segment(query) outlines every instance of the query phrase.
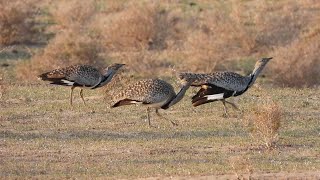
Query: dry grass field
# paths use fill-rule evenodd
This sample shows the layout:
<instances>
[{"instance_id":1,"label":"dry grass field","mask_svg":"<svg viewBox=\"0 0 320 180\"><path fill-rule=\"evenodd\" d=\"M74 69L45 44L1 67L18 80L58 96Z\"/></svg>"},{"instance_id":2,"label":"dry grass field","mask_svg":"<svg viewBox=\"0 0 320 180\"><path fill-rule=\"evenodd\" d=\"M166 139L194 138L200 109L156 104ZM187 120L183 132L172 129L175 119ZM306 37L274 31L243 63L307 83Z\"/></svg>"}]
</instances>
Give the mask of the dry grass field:
<instances>
[{"instance_id":1,"label":"dry grass field","mask_svg":"<svg viewBox=\"0 0 320 180\"><path fill-rule=\"evenodd\" d=\"M213 175L232 175L235 179L236 175L247 177L261 174L282 172L282 178L291 173L319 172L320 166L320 123L319 119L320 95L320 90L308 89L301 90L264 87L267 91L254 87L238 101L244 115L238 112L232 111L229 118L223 118L223 103L213 103L205 105L200 108L192 108L190 101L190 93L181 103L166 111L161 111L165 116L178 122L180 126L172 127L171 123L158 118L153 113L152 120L160 128L149 128L144 108L133 106L111 109L99 91L86 91L89 108L85 107L78 96L75 102L75 108L71 109L68 99L69 91L64 88L36 84L38 85L12 85L8 87L7 94L1 103L1 167L0 171L3 178L30 177L44 178L93 177L125 178L162 177L195 177ZM277 140L272 148L267 148L258 136L250 133L253 126L247 124L245 116L251 113L253 108L258 108L266 104L265 96L270 96L271 100L278 103L281 108L282 117Z\"/></svg>"},{"instance_id":2,"label":"dry grass field","mask_svg":"<svg viewBox=\"0 0 320 180\"><path fill-rule=\"evenodd\" d=\"M72 0L8 0L0 1L0 179L61 179L72 178L131 179L135 178L158 179L280 179L297 179L301 178L320 179L320 27L320 1L314 0L238 0L154 0L90 0L86 1ZM168 110L159 112L166 117L177 122L179 126L173 127L170 122L160 119L152 112L152 121L158 128L148 127L145 107L128 106L111 109L112 96L131 82L148 77L158 77L171 83L178 92L176 71L211 72L219 70L229 70L244 74L250 73L256 60L262 57L274 57L266 67L254 86L241 96L230 99L240 106L241 111L234 111L230 108L230 117L224 117L222 103L216 102L193 108L190 101L197 89L191 87L182 101ZM113 62L128 64L110 83L101 89L84 91L88 106L83 105L77 91L73 109L69 104L69 88L52 86L38 80L36 76L45 71L74 64L91 64L101 69Z\"/></svg>"}]
</instances>

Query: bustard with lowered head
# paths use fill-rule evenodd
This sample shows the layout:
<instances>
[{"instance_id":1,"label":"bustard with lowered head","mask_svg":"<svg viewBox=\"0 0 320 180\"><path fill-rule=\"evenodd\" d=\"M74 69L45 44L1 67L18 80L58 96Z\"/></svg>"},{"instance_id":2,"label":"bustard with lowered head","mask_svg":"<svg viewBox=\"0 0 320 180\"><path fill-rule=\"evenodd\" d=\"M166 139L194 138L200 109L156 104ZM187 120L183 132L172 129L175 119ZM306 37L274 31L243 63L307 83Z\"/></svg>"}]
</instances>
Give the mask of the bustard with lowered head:
<instances>
[{"instance_id":1,"label":"bustard with lowered head","mask_svg":"<svg viewBox=\"0 0 320 180\"><path fill-rule=\"evenodd\" d=\"M226 103L230 104L233 108L238 109L234 103L229 102L224 100L232 96L238 96L242 94L248 90L253 84L260 73L266 65L272 58L272 57L268 58L263 58L257 61L254 69L252 73L247 76L243 76L233 72L216 72L208 74L184 73L180 73L179 76L180 79L188 79L192 78L194 80L191 86L201 87L197 94L192 97L192 102L193 106L199 106L199 105L215 101L220 101L224 104L225 115L227 115L227 110Z\"/></svg>"},{"instance_id":2,"label":"bustard with lowered head","mask_svg":"<svg viewBox=\"0 0 320 180\"><path fill-rule=\"evenodd\" d=\"M141 80L131 85L126 89L121 92L114 97L116 103L111 107L116 107L126 105L136 104L140 104L147 107L147 117L149 125L151 127L150 116L150 109L153 108L156 110L156 114L160 117L166 119L159 113L158 109L167 109L175 104L181 100L185 94L185 93L190 86L192 82L188 77L182 82L182 86L179 92L176 94L173 87L165 81L158 79L151 79ZM174 126L178 124L171 120L170 121Z\"/></svg>"},{"instance_id":3,"label":"bustard with lowered head","mask_svg":"<svg viewBox=\"0 0 320 180\"><path fill-rule=\"evenodd\" d=\"M81 99L85 105L85 101L83 95L83 88L94 89L101 87L105 85L110 82L113 77L116 73L124 64L115 63L111 65L106 68L104 73L102 73L94 67L87 65L75 65L59 69L52 70L52 71L44 73L38 76L42 80L52 82L49 84L53 84L65 86L71 86L70 100L70 104L72 105L73 91L75 87L81 87L80 93Z\"/></svg>"}]
</instances>

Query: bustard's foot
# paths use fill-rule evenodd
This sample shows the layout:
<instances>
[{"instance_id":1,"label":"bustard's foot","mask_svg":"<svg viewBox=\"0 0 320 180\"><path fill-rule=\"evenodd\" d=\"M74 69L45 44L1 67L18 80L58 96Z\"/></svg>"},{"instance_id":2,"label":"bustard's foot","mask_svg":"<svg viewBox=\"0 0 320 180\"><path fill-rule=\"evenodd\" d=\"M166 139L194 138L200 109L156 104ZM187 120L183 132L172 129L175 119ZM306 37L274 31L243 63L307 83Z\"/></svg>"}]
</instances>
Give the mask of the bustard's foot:
<instances>
[{"instance_id":1,"label":"bustard's foot","mask_svg":"<svg viewBox=\"0 0 320 180\"><path fill-rule=\"evenodd\" d=\"M173 126L178 126L178 123L175 122L171 120L169 121L171 122Z\"/></svg>"},{"instance_id":2,"label":"bustard's foot","mask_svg":"<svg viewBox=\"0 0 320 180\"><path fill-rule=\"evenodd\" d=\"M224 118L229 118L229 114L225 113L221 116Z\"/></svg>"},{"instance_id":3,"label":"bustard's foot","mask_svg":"<svg viewBox=\"0 0 320 180\"><path fill-rule=\"evenodd\" d=\"M168 119L160 114L157 108L156 110L156 114L162 119L167 120L165 121L170 121L171 122L173 126L178 126L178 123L175 122L169 119Z\"/></svg>"},{"instance_id":4,"label":"bustard's foot","mask_svg":"<svg viewBox=\"0 0 320 180\"><path fill-rule=\"evenodd\" d=\"M161 128L159 126L149 125L149 128L153 128L157 129Z\"/></svg>"}]
</instances>

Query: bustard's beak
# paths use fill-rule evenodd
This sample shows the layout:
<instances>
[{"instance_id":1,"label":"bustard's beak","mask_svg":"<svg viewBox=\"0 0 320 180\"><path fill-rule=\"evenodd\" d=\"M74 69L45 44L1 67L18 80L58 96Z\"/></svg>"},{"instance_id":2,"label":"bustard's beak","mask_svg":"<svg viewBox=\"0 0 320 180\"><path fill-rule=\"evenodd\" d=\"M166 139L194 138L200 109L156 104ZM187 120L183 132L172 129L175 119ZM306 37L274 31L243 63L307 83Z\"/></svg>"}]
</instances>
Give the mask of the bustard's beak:
<instances>
[{"instance_id":1,"label":"bustard's beak","mask_svg":"<svg viewBox=\"0 0 320 180\"><path fill-rule=\"evenodd\" d=\"M274 58L272 57L270 57L265 59L270 60Z\"/></svg>"}]
</instances>

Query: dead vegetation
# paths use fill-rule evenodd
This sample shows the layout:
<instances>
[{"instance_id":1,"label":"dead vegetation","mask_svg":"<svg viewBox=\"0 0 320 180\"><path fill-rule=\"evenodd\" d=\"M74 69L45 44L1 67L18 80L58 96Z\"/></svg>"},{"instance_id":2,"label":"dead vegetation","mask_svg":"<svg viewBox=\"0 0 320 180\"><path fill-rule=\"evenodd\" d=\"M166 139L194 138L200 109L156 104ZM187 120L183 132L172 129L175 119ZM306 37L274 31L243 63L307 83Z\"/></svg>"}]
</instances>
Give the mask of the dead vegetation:
<instances>
[{"instance_id":1,"label":"dead vegetation","mask_svg":"<svg viewBox=\"0 0 320 180\"><path fill-rule=\"evenodd\" d=\"M92 0L80 3L74 0L70 1L51 1L46 8L48 16L53 22L46 28L56 36L43 50L31 58L30 64L18 66L18 78L29 79L29 76L23 76L28 70L33 72L35 68L39 71L59 66L77 63L87 63L93 61L98 62L102 59L94 55L91 60L77 60L78 55L70 55L71 59L62 61L57 55L64 51L58 48L53 48L62 36L68 36L74 37L76 42L80 41L93 48L80 48L69 53L76 53L91 54L104 49L100 54L103 59L109 59L130 65L139 76L148 76L152 74L163 76L162 72L170 66L174 66L177 70L186 71L209 72L230 69L240 72L247 68L237 67L240 61L254 60L266 56L273 56L274 60L266 70L268 77L272 79L275 84L298 87L318 85L319 79L310 77L320 77L317 68L319 54L318 47L319 31L318 23L320 16L320 3L312 0L294 2L286 0L280 2L266 1L198 1L194 2L184 1L115 1L111 0L99 1ZM43 67L39 59L43 59L48 63ZM4 17L9 17L9 11L2 11L8 14ZM30 15L31 20L37 18ZM292 67L297 71L289 71ZM16 20L9 21L11 25ZM20 68L25 65L29 68ZM31 37L28 33L25 37ZM87 37L79 40L82 36ZM21 28L26 30L31 28ZM65 41L70 41L68 37Z\"/></svg>"},{"instance_id":2,"label":"dead vegetation","mask_svg":"<svg viewBox=\"0 0 320 180\"><path fill-rule=\"evenodd\" d=\"M107 60L100 54L104 52L104 48L97 42L99 42L97 38L84 34L80 32L76 33L74 31L70 31L66 30L57 35L54 39L51 40L49 44L44 50L44 51L34 56L31 61L23 62L17 66L17 77L21 79L35 79L37 75L45 71L63 67L71 65L80 64L90 64L97 67L104 68L105 64Z\"/></svg>"},{"instance_id":3,"label":"dead vegetation","mask_svg":"<svg viewBox=\"0 0 320 180\"><path fill-rule=\"evenodd\" d=\"M82 105L79 95L75 99L78 103L71 109L68 99L69 88L38 85L8 85L8 92L1 103L0 123L1 151L0 175L2 179L31 177L32 178L66 178L79 177L117 179L148 178L158 179L181 178L200 178L213 175L218 177L237 174L238 178L272 178L269 173L288 172L279 179L300 172L306 177L308 172L316 172L320 169L319 156L320 141L319 130L319 121L320 89L309 89L273 88L268 91L274 99L281 99L283 111L288 115L282 117L279 138L274 149L268 150L257 145L247 133L247 129L240 125L242 120L232 117L225 119L218 115L222 107L216 103L209 104L197 110L190 103L191 93L185 99L168 111L163 112L169 118L180 122L179 126L174 128L165 121L155 118L154 122L158 124L161 128L149 128L146 122L145 109L133 106L109 109L109 103L102 99L99 90L93 91L85 91L88 106ZM249 110L244 114L250 114L251 105L264 100L265 96L257 95L256 88L252 88L247 92L249 96L241 98L238 106Z\"/></svg>"},{"instance_id":4,"label":"dead vegetation","mask_svg":"<svg viewBox=\"0 0 320 180\"><path fill-rule=\"evenodd\" d=\"M3 79L3 76L4 75L0 74L0 101L4 95L6 91L7 87Z\"/></svg>"},{"instance_id":5,"label":"dead vegetation","mask_svg":"<svg viewBox=\"0 0 320 180\"><path fill-rule=\"evenodd\" d=\"M233 170L237 177L237 179L251 179L251 174L253 173L253 169L252 164L253 164L249 158L245 156L234 156L229 158L229 162Z\"/></svg>"},{"instance_id":6,"label":"dead vegetation","mask_svg":"<svg viewBox=\"0 0 320 180\"><path fill-rule=\"evenodd\" d=\"M279 130L281 126L281 121L283 112L282 111L281 107L275 102L274 103L271 99L267 100L262 103L260 103L247 114L246 115L245 119L246 119L247 126L250 132L250 134L253 140L259 143L261 143L268 149L275 147L275 143L277 142L279 133Z\"/></svg>"},{"instance_id":7,"label":"dead vegetation","mask_svg":"<svg viewBox=\"0 0 320 180\"><path fill-rule=\"evenodd\" d=\"M301 87L311 87L319 84L320 80L320 56L319 52L320 46L320 26L314 26L318 28L309 29L307 33L302 34L300 39L291 43L289 46L283 47L276 51L275 56L277 57L277 61L276 61L271 65L274 76L274 82L280 86Z\"/></svg>"},{"instance_id":8,"label":"dead vegetation","mask_svg":"<svg viewBox=\"0 0 320 180\"><path fill-rule=\"evenodd\" d=\"M16 0L11 1L1 1L0 4L0 45L5 46L16 44L27 43L31 43L36 41L37 37L41 32L41 30L36 28L36 23L34 19L38 9L35 5L37 1L35 0L22 1Z\"/></svg>"}]
</instances>

